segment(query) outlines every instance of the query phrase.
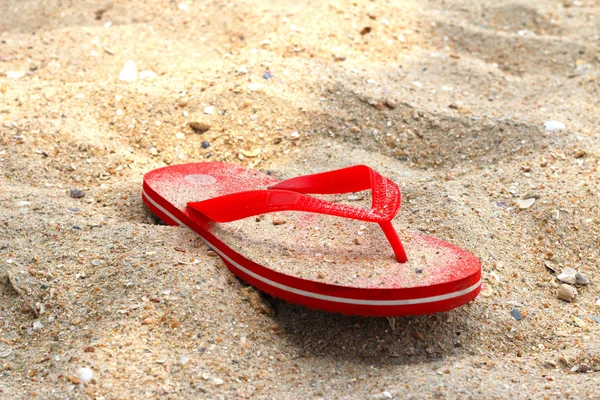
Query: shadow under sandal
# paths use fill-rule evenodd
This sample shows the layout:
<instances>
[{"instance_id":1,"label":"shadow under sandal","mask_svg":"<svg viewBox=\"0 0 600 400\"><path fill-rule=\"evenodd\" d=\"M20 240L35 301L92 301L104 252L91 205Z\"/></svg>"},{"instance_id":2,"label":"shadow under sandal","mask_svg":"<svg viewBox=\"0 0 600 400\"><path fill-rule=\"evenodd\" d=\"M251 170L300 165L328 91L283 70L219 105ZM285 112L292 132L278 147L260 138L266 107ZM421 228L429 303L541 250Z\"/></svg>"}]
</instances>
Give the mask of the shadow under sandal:
<instances>
[{"instance_id":1,"label":"shadow under sandal","mask_svg":"<svg viewBox=\"0 0 600 400\"><path fill-rule=\"evenodd\" d=\"M195 232L218 254L233 273L263 291L286 301L321 310L367 316L387 316L414 315L447 311L473 300L481 289L481 263L474 255L442 240L405 231L399 236L391 221L400 209L401 195L397 185L367 166L359 165L338 170L279 181L275 178L234 164L211 162L169 166L149 172L144 176L143 201L152 212L168 224L186 226ZM362 192L370 189L371 209L342 204L340 194ZM370 193L350 197L358 202L368 197Z\"/></svg>"}]
</instances>

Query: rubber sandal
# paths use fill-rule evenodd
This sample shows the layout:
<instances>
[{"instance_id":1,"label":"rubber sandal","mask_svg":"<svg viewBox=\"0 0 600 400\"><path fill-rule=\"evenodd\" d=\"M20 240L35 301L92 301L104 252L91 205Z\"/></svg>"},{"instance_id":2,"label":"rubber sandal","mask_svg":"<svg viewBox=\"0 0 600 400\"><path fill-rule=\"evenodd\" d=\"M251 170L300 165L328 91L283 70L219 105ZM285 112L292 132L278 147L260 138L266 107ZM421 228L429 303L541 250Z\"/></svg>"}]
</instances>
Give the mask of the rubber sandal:
<instances>
[{"instance_id":1,"label":"rubber sandal","mask_svg":"<svg viewBox=\"0 0 600 400\"><path fill-rule=\"evenodd\" d=\"M151 171L144 176L143 201L150 210L167 224L185 226L197 233L237 276L274 297L315 309L366 316L395 316L442 312L466 304L477 296L481 287L481 263L473 254L441 240L404 231L401 241L391 222L400 208L401 197L398 185L366 166L355 166L325 173L303 176L282 181L258 171L227 163L209 162L169 166ZM358 204L368 202L370 197L371 209L361 208L339 202L353 200Z\"/></svg>"}]
</instances>

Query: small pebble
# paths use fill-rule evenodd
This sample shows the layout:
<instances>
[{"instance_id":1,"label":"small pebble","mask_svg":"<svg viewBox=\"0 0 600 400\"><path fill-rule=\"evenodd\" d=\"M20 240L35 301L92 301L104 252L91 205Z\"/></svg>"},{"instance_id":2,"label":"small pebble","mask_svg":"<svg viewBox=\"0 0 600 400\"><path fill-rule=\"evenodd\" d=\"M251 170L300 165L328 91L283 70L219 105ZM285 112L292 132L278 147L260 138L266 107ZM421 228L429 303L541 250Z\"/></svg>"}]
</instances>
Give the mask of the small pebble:
<instances>
[{"instance_id":1,"label":"small pebble","mask_svg":"<svg viewBox=\"0 0 600 400\"><path fill-rule=\"evenodd\" d=\"M196 117L196 118L191 119L189 123L189 126L196 131L201 133L205 132L209 130L211 126L208 122L202 119L200 119Z\"/></svg>"},{"instance_id":2,"label":"small pebble","mask_svg":"<svg viewBox=\"0 0 600 400\"><path fill-rule=\"evenodd\" d=\"M215 378L214 377L213 382L216 386L219 386L223 384L225 382L220 378Z\"/></svg>"},{"instance_id":3,"label":"small pebble","mask_svg":"<svg viewBox=\"0 0 600 400\"><path fill-rule=\"evenodd\" d=\"M574 317L573 320L576 325L581 328L583 328L587 327L587 325L583 319L576 317Z\"/></svg>"},{"instance_id":4,"label":"small pebble","mask_svg":"<svg viewBox=\"0 0 600 400\"><path fill-rule=\"evenodd\" d=\"M590 282L589 278L586 275L579 272L577 272L576 275L576 279L575 284L578 286L585 286L589 284Z\"/></svg>"},{"instance_id":5,"label":"small pebble","mask_svg":"<svg viewBox=\"0 0 600 400\"><path fill-rule=\"evenodd\" d=\"M101 261L97 259L93 259L95 260L92 260L91 264L94 266L99 266L101 263Z\"/></svg>"},{"instance_id":6,"label":"small pebble","mask_svg":"<svg viewBox=\"0 0 600 400\"><path fill-rule=\"evenodd\" d=\"M263 74L263 78L267 80L272 78L272 75L270 71L268 70Z\"/></svg>"},{"instance_id":7,"label":"small pebble","mask_svg":"<svg viewBox=\"0 0 600 400\"><path fill-rule=\"evenodd\" d=\"M152 80L157 78L158 76L156 73L150 70L144 70L139 73L139 78L143 80Z\"/></svg>"},{"instance_id":8,"label":"small pebble","mask_svg":"<svg viewBox=\"0 0 600 400\"><path fill-rule=\"evenodd\" d=\"M179 361L179 364L183 366L184 365L186 365L189 361L190 359L188 357L182 356Z\"/></svg>"},{"instance_id":9,"label":"small pebble","mask_svg":"<svg viewBox=\"0 0 600 400\"><path fill-rule=\"evenodd\" d=\"M523 316L519 309L515 308L511 311L511 313L512 317L516 320L519 321L523 319Z\"/></svg>"},{"instance_id":10,"label":"small pebble","mask_svg":"<svg viewBox=\"0 0 600 400\"><path fill-rule=\"evenodd\" d=\"M577 295L577 291L573 286L566 284L561 284L557 290L557 297L568 302L572 302L575 298Z\"/></svg>"},{"instance_id":11,"label":"small pebble","mask_svg":"<svg viewBox=\"0 0 600 400\"><path fill-rule=\"evenodd\" d=\"M188 102L188 99L185 97L184 97L180 99L178 103L178 106L182 108L186 106L187 106Z\"/></svg>"},{"instance_id":12,"label":"small pebble","mask_svg":"<svg viewBox=\"0 0 600 400\"><path fill-rule=\"evenodd\" d=\"M137 78L138 75L137 70L135 63L131 60L130 60L125 63L125 64L119 75L119 80L127 82L134 82Z\"/></svg>"},{"instance_id":13,"label":"small pebble","mask_svg":"<svg viewBox=\"0 0 600 400\"><path fill-rule=\"evenodd\" d=\"M577 364L579 365L575 365L572 369L571 367L571 372L584 373L591 371L591 367L586 364Z\"/></svg>"},{"instance_id":14,"label":"small pebble","mask_svg":"<svg viewBox=\"0 0 600 400\"><path fill-rule=\"evenodd\" d=\"M585 156L586 154L587 153L583 150L580 150L576 152L574 156L576 157L574 158L581 158Z\"/></svg>"},{"instance_id":15,"label":"small pebble","mask_svg":"<svg viewBox=\"0 0 600 400\"><path fill-rule=\"evenodd\" d=\"M8 71L7 70L6 75L9 79L18 79L23 77L26 75L26 71Z\"/></svg>"},{"instance_id":16,"label":"small pebble","mask_svg":"<svg viewBox=\"0 0 600 400\"><path fill-rule=\"evenodd\" d=\"M142 325L154 325L158 322L155 318L149 317L142 320Z\"/></svg>"},{"instance_id":17,"label":"small pebble","mask_svg":"<svg viewBox=\"0 0 600 400\"><path fill-rule=\"evenodd\" d=\"M204 149L208 149L206 148L210 147L210 143L208 141L204 141L201 143L201 147Z\"/></svg>"},{"instance_id":18,"label":"small pebble","mask_svg":"<svg viewBox=\"0 0 600 400\"><path fill-rule=\"evenodd\" d=\"M530 207L535 203L536 199L534 198L530 198L526 199L521 199L517 200L517 204L520 209L526 209Z\"/></svg>"},{"instance_id":19,"label":"small pebble","mask_svg":"<svg viewBox=\"0 0 600 400\"><path fill-rule=\"evenodd\" d=\"M35 320L33 324L33 330L39 330L44 328L43 324L38 320Z\"/></svg>"},{"instance_id":20,"label":"small pebble","mask_svg":"<svg viewBox=\"0 0 600 400\"><path fill-rule=\"evenodd\" d=\"M600 318L594 315L592 315L591 318L594 322L599 323L600 323Z\"/></svg>"},{"instance_id":21,"label":"small pebble","mask_svg":"<svg viewBox=\"0 0 600 400\"><path fill-rule=\"evenodd\" d=\"M214 112L214 106L209 106L204 109L204 113L208 115L212 115Z\"/></svg>"},{"instance_id":22,"label":"small pebble","mask_svg":"<svg viewBox=\"0 0 600 400\"><path fill-rule=\"evenodd\" d=\"M398 106L397 105L395 100L391 98L387 98L385 101L386 106L390 108L390 109L394 109Z\"/></svg>"},{"instance_id":23,"label":"small pebble","mask_svg":"<svg viewBox=\"0 0 600 400\"><path fill-rule=\"evenodd\" d=\"M576 279L577 273L577 271L571 268L567 267L567 268L563 269L562 273L557 276L557 279L565 283L572 285L576 283L577 277Z\"/></svg>"},{"instance_id":24,"label":"small pebble","mask_svg":"<svg viewBox=\"0 0 600 400\"><path fill-rule=\"evenodd\" d=\"M559 121L552 120L550 121L546 121L544 124L545 130L548 131L563 130L566 128L565 124Z\"/></svg>"},{"instance_id":25,"label":"small pebble","mask_svg":"<svg viewBox=\"0 0 600 400\"><path fill-rule=\"evenodd\" d=\"M77 376L81 383L81 384L85 384L89 383L92 379L93 375L93 373L91 369L86 367L82 367L77 370Z\"/></svg>"},{"instance_id":26,"label":"small pebble","mask_svg":"<svg viewBox=\"0 0 600 400\"><path fill-rule=\"evenodd\" d=\"M75 198L82 198L85 196L85 192L83 190L77 189L71 189L70 192L70 197Z\"/></svg>"},{"instance_id":27,"label":"small pebble","mask_svg":"<svg viewBox=\"0 0 600 400\"><path fill-rule=\"evenodd\" d=\"M249 91L255 92L260 91L264 86L264 85L257 82L253 82L247 85Z\"/></svg>"},{"instance_id":28,"label":"small pebble","mask_svg":"<svg viewBox=\"0 0 600 400\"><path fill-rule=\"evenodd\" d=\"M287 221L284 219L278 218L276 218L272 220L273 225L275 225L276 226L285 224Z\"/></svg>"},{"instance_id":29,"label":"small pebble","mask_svg":"<svg viewBox=\"0 0 600 400\"><path fill-rule=\"evenodd\" d=\"M241 153L243 156L251 158L256 157L259 155L261 150L257 148L258 149L251 150L247 150L243 149L242 148Z\"/></svg>"},{"instance_id":30,"label":"small pebble","mask_svg":"<svg viewBox=\"0 0 600 400\"><path fill-rule=\"evenodd\" d=\"M300 136L298 132L297 131L293 131L290 135L291 138L294 139L298 139Z\"/></svg>"}]
</instances>

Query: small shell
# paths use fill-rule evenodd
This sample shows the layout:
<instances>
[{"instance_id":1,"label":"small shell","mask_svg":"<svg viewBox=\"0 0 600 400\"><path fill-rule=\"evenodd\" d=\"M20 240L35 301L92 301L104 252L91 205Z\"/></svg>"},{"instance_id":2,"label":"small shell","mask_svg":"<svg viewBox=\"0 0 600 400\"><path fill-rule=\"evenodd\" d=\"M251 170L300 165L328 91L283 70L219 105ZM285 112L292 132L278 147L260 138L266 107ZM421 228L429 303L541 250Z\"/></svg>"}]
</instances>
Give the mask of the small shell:
<instances>
[{"instance_id":1,"label":"small shell","mask_svg":"<svg viewBox=\"0 0 600 400\"><path fill-rule=\"evenodd\" d=\"M563 270L561 274L557 276L557 279L565 283L572 285L576 283L576 281L577 271L571 268L568 267Z\"/></svg>"},{"instance_id":2,"label":"small shell","mask_svg":"<svg viewBox=\"0 0 600 400\"><path fill-rule=\"evenodd\" d=\"M557 290L557 297L568 302L572 302L578 294L576 289L572 286L567 284L561 284Z\"/></svg>"},{"instance_id":3,"label":"small shell","mask_svg":"<svg viewBox=\"0 0 600 400\"><path fill-rule=\"evenodd\" d=\"M480 292L483 297L488 297L492 296L493 292L493 290L491 286L486 283L482 283L481 288L481 292Z\"/></svg>"},{"instance_id":4,"label":"small shell","mask_svg":"<svg viewBox=\"0 0 600 400\"><path fill-rule=\"evenodd\" d=\"M11 348L7 348L5 349L0 349L0 358L5 358L12 354L13 350Z\"/></svg>"}]
</instances>

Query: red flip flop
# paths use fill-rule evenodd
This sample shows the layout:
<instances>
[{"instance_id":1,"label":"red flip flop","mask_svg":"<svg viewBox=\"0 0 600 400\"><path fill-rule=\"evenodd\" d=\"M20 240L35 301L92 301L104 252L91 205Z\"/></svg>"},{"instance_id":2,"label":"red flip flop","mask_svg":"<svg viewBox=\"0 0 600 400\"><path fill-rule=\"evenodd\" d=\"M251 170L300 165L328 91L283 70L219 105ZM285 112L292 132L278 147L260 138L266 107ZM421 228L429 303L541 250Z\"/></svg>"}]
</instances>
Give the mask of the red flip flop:
<instances>
[{"instance_id":1,"label":"red flip flop","mask_svg":"<svg viewBox=\"0 0 600 400\"><path fill-rule=\"evenodd\" d=\"M402 231L402 242L391 222L400 208L401 196L397 185L370 168L362 165L280 181L273 177L232 164L212 162L175 165L154 170L144 176L143 201L154 214L168 224L186 226L195 232L221 257L232 272L258 289L289 302L327 311L368 316L414 315L447 311L473 300L481 290L481 263L473 254L436 238ZM371 199L371 209L366 209L340 203L340 194L367 191L371 193L361 194L363 203ZM343 199L360 201L361 197L355 194ZM307 194L328 195L329 200Z\"/></svg>"}]
</instances>

